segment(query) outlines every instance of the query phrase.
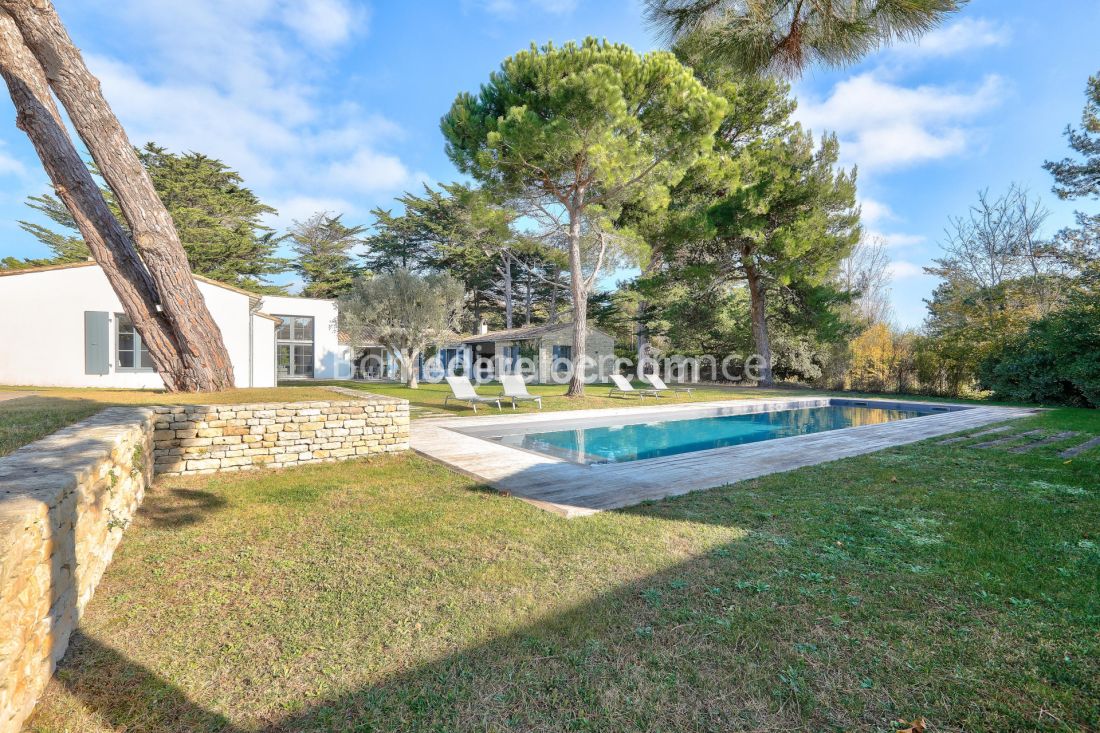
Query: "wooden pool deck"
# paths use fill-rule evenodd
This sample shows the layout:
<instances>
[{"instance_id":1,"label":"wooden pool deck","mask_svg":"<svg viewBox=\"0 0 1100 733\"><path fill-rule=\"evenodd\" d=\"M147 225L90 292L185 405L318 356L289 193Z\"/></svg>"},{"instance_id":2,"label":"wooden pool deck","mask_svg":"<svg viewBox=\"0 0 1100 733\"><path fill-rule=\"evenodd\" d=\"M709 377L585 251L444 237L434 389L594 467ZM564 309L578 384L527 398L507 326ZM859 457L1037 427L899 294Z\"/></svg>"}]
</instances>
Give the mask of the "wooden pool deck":
<instances>
[{"instance_id":1,"label":"wooden pool deck","mask_svg":"<svg viewBox=\"0 0 1100 733\"><path fill-rule=\"evenodd\" d=\"M585 465L502 445L464 431L485 435L523 428L559 429L565 421L645 421L719 412L750 412L827 405L830 398L738 400L642 407L416 420L411 427L411 447L419 453L528 502L567 517L582 516L700 490L924 440L1034 414L1034 409L984 406L926 415L882 424L868 425L623 463ZM876 400L867 400L868 406L876 406ZM898 403L884 400L891 407Z\"/></svg>"}]
</instances>

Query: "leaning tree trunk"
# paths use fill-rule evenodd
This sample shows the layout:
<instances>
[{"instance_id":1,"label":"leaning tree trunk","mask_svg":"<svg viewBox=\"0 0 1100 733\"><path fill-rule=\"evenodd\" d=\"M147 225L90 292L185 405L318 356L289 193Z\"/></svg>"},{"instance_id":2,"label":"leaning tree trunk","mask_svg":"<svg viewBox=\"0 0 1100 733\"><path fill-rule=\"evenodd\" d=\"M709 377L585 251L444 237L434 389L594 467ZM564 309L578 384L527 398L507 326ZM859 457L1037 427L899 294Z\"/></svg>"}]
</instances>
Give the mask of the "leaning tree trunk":
<instances>
[{"instance_id":1,"label":"leaning tree trunk","mask_svg":"<svg viewBox=\"0 0 1100 733\"><path fill-rule=\"evenodd\" d=\"M179 347L180 363L176 387L194 392L230 388L234 384L232 366L220 331L192 277L187 258L171 218L119 122L103 96L97 79L90 73L49 0L0 0L0 7L9 13L25 42L43 68L49 82L116 199L132 233L133 240L157 288L165 318L171 324Z\"/></svg>"},{"instance_id":2,"label":"leaning tree trunk","mask_svg":"<svg viewBox=\"0 0 1100 733\"><path fill-rule=\"evenodd\" d=\"M42 67L31 53L10 16L0 11L0 73L6 82L17 113L17 126L28 135L59 197L69 210L81 234L148 349L167 388L173 390L177 388L176 375L180 368L179 351L169 323L156 309L157 300L155 287L130 240L110 210L93 178L69 138L50 92Z\"/></svg>"},{"instance_id":3,"label":"leaning tree trunk","mask_svg":"<svg viewBox=\"0 0 1100 733\"><path fill-rule=\"evenodd\" d=\"M764 287L761 274L749 261L747 254L743 259L747 284L750 296L750 311L753 337L757 353L762 359L761 373L759 383L765 386L773 385L772 360L772 355L766 317L766 305Z\"/></svg>"},{"instance_id":4,"label":"leaning tree trunk","mask_svg":"<svg viewBox=\"0 0 1100 733\"><path fill-rule=\"evenodd\" d=\"M585 372L587 324L587 305L588 295L582 266L581 237L581 217L578 208L570 209L569 232L568 230L571 289L573 301L572 355L573 365L573 373L566 395L572 397L583 397L585 393Z\"/></svg>"}]
</instances>

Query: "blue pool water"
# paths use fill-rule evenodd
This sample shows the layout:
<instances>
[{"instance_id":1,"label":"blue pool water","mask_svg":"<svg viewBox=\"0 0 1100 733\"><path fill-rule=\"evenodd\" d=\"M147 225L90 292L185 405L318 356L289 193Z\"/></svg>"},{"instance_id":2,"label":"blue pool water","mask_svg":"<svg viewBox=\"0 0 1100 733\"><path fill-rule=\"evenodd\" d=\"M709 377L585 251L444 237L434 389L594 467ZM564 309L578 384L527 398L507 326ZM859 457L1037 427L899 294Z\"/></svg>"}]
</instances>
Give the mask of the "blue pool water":
<instances>
[{"instance_id":1,"label":"blue pool water","mask_svg":"<svg viewBox=\"0 0 1100 733\"><path fill-rule=\"evenodd\" d=\"M503 444L585 463L625 462L757 442L791 436L894 421L928 414L924 411L834 405L822 407L611 426L593 427L499 436L493 439Z\"/></svg>"}]
</instances>

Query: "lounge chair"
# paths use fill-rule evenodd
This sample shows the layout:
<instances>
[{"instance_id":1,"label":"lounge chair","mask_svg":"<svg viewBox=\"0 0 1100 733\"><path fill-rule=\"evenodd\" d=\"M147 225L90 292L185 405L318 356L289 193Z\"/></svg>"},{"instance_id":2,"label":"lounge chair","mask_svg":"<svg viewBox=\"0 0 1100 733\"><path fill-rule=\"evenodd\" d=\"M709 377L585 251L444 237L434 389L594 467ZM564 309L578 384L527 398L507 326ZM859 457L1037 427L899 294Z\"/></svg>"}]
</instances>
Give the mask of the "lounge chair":
<instances>
[{"instance_id":1,"label":"lounge chair","mask_svg":"<svg viewBox=\"0 0 1100 733\"><path fill-rule=\"evenodd\" d=\"M659 398L660 394L658 390L649 388L635 389L629 381L621 375L617 374L611 374L610 377L614 386L611 387L608 394L609 397L617 393L627 395L639 395L640 397L651 396Z\"/></svg>"},{"instance_id":2,"label":"lounge chair","mask_svg":"<svg viewBox=\"0 0 1100 733\"><path fill-rule=\"evenodd\" d=\"M669 387L657 373L642 375L642 378L650 384L655 389L659 392L682 392L687 394L691 394L695 388L691 387L677 386Z\"/></svg>"},{"instance_id":3,"label":"lounge chair","mask_svg":"<svg viewBox=\"0 0 1100 733\"><path fill-rule=\"evenodd\" d=\"M502 375L500 379L502 386L502 397L509 398L515 411L517 402L528 401L535 401L538 405L539 409L542 409L541 396L530 394L527 389L525 379L520 375Z\"/></svg>"},{"instance_id":4,"label":"lounge chair","mask_svg":"<svg viewBox=\"0 0 1100 733\"><path fill-rule=\"evenodd\" d=\"M464 376L447 376L446 380L451 390L452 394L445 397L444 406L452 399L465 403L473 408L476 414L478 404L495 404L501 411L501 402L499 397L487 397L478 395L468 378Z\"/></svg>"}]
</instances>

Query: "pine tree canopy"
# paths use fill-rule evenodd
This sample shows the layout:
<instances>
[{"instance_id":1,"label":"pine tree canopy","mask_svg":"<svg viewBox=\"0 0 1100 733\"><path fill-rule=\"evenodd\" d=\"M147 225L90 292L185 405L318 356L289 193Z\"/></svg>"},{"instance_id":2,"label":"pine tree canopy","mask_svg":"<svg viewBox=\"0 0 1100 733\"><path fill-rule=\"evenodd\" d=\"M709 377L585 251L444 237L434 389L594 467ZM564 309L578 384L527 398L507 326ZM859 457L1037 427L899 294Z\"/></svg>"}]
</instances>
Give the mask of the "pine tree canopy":
<instances>
[{"instance_id":1,"label":"pine tree canopy","mask_svg":"<svg viewBox=\"0 0 1100 733\"><path fill-rule=\"evenodd\" d=\"M962 8L968 0L645 0L649 21L669 40L678 43L691 39L706 57L747 73L772 72L794 78L810 65L841 66L857 61L868 53L897 40L913 40L940 24L946 17Z\"/></svg>"}]
</instances>

